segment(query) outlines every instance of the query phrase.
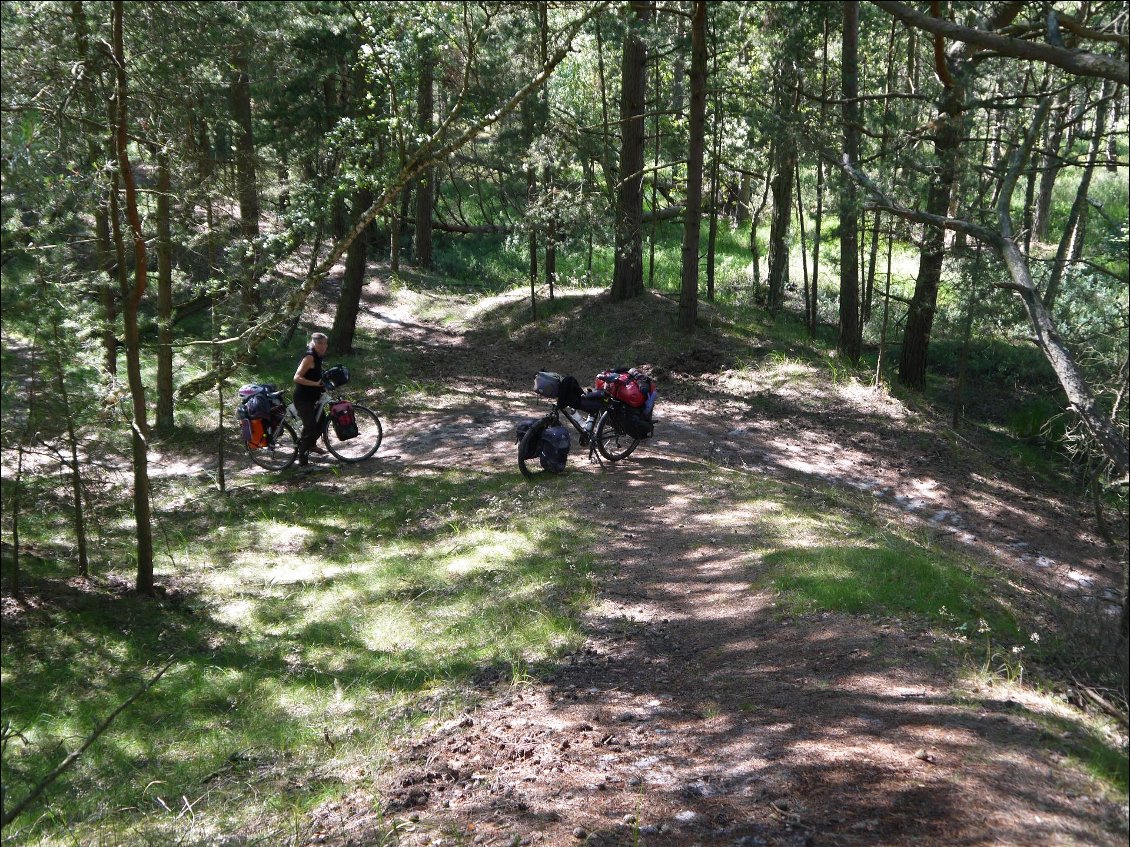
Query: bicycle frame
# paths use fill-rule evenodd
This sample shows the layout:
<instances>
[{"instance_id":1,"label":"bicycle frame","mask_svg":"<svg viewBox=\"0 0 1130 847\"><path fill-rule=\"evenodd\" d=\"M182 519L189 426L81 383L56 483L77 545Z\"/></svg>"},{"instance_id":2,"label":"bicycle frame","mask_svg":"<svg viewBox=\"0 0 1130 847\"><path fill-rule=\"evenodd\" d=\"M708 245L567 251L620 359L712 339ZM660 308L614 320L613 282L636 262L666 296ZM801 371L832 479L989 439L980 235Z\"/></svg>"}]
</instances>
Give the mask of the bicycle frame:
<instances>
[{"instance_id":1,"label":"bicycle frame","mask_svg":"<svg viewBox=\"0 0 1130 847\"><path fill-rule=\"evenodd\" d=\"M571 407L561 405L559 400L553 399L550 413L554 418L555 423L559 424L563 416L576 431L579 436L579 442L582 447L589 447L589 457L596 455L599 462L599 456L595 451L595 441L592 437L600 414L609 409L614 401L606 401L603 409L596 414L590 413Z\"/></svg>"}]
</instances>

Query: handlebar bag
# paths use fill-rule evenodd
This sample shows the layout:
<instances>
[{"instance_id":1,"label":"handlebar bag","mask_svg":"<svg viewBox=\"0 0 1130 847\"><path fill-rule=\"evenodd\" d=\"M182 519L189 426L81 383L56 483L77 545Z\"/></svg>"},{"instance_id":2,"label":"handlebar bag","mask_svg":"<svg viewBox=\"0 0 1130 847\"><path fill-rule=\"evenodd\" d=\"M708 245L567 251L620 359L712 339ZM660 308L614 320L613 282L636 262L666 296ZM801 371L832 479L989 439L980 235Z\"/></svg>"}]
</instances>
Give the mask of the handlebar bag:
<instances>
[{"instance_id":1,"label":"handlebar bag","mask_svg":"<svg viewBox=\"0 0 1130 847\"><path fill-rule=\"evenodd\" d=\"M534 389L536 393L542 396L553 399L558 397L560 386L563 378L561 374L552 372L539 371L535 377Z\"/></svg>"},{"instance_id":2,"label":"handlebar bag","mask_svg":"<svg viewBox=\"0 0 1130 847\"><path fill-rule=\"evenodd\" d=\"M541 436L539 461L545 470L557 473L564 471L571 444L571 439L568 429L563 426L552 426L545 429Z\"/></svg>"},{"instance_id":3,"label":"handlebar bag","mask_svg":"<svg viewBox=\"0 0 1130 847\"><path fill-rule=\"evenodd\" d=\"M336 387L340 387L346 385L350 379L350 374L348 368L342 365L337 365L326 370L323 376L324 380L331 383Z\"/></svg>"}]
</instances>

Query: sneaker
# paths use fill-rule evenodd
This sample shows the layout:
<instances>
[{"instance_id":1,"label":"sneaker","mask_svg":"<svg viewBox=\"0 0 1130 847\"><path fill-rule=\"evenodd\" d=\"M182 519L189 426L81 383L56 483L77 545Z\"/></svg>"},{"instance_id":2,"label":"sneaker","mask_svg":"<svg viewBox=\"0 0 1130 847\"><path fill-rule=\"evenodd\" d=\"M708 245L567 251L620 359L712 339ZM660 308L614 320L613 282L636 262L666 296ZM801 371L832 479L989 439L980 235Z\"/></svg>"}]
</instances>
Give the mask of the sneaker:
<instances>
[{"instance_id":1,"label":"sneaker","mask_svg":"<svg viewBox=\"0 0 1130 847\"><path fill-rule=\"evenodd\" d=\"M325 448L319 445L314 445L310 447L308 452L312 454L325 455L327 452Z\"/></svg>"},{"instance_id":2,"label":"sneaker","mask_svg":"<svg viewBox=\"0 0 1130 847\"><path fill-rule=\"evenodd\" d=\"M308 455L304 454L300 454L298 457L298 466L306 466L309 464L309 460Z\"/></svg>"}]
</instances>

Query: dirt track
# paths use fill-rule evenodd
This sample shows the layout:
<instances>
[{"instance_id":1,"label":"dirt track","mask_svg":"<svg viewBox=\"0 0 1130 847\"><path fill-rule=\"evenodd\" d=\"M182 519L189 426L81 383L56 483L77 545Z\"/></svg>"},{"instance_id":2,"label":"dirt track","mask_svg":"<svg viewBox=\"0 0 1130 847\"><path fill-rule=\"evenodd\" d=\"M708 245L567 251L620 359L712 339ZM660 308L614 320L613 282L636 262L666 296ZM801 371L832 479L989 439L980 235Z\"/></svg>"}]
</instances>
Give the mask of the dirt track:
<instances>
[{"instance_id":1,"label":"dirt track","mask_svg":"<svg viewBox=\"0 0 1130 847\"><path fill-rule=\"evenodd\" d=\"M587 645L545 677L519 685L483 678L484 705L405 747L376 798L365 790L318 812L316 844L368 843L395 818L402 822L398 844L811 845L1124 845L1128 810L1046 742L1056 719L1047 702L986 690L977 702L961 696L930 632L893 621L826 614L781 621L769 593L753 591L741 505L700 487L704 467L765 475L802 491L838 487L868 496L883 520L909 522L1010 572L1031 588L1109 602L1118 573L1075 509L991 463L971 444L929 432L929 425L884 394L846 384L814 398L786 384L738 385L715 373L716 397L671 394L663 400L656 436L628 461L603 471L578 455L569 460L593 515L630 502L632 534L609 535L604 555L613 567L586 622ZM433 375L484 375L430 414L387 420L381 465L404 471L471 463L495 470L513 466L512 421L537 409L532 395L490 375L530 371L530 349L478 351L456 332L427 324L370 285L363 320L417 350Z\"/></svg>"}]
</instances>

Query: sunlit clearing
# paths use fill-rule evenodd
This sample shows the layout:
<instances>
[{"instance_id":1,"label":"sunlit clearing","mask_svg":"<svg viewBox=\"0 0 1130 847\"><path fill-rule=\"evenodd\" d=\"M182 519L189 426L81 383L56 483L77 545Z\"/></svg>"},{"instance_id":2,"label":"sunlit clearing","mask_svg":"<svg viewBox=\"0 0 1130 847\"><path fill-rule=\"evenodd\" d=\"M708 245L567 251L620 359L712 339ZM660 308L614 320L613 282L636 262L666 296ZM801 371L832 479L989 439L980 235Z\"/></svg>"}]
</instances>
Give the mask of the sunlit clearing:
<instances>
[{"instance_id":1,"label":"sunlit clearing","mask_svg":"<svg viewBox=\"0 0 1130 847\"><path fill-rule=\"evenodd\" d=\"M529 541L518 536L513 532L479 529L459 538L453 543L446 569L451 574L461 575L506 564L526 553L531 547Z\"/></svg>"}]
</instances>

